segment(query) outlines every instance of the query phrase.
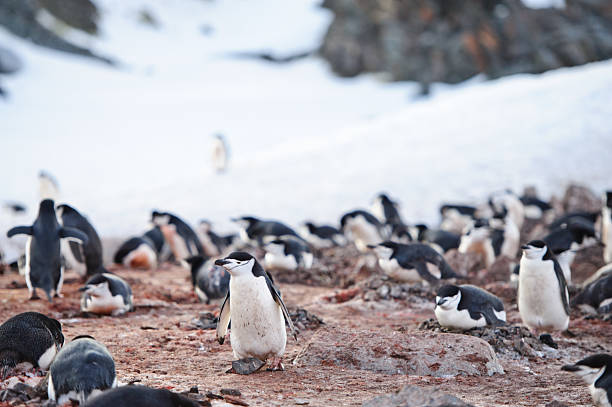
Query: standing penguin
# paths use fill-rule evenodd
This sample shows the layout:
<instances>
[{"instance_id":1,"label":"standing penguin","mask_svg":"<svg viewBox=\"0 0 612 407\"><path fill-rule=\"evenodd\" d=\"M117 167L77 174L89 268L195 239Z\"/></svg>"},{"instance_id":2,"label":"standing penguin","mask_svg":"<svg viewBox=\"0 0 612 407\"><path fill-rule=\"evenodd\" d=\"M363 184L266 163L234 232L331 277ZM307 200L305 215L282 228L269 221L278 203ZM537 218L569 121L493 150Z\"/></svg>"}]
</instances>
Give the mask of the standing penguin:
<instances>
[{"instance_id":1,"label":"standing penguin","mask_svg":"<svg viewBox=\"0 0 612 407\"><path fill-rule=\"evenodd\" d=\"M612 407L612 356L607 354L596 354L581 360L572 365L566 365L562 367L562 370L571 372L582 378L585 383L587 383L595 406L600 407Z\"/></svg>"},{"instance_id":2,"label":"standing penguin","mask_svg":"<svg viewBox=\"0 0 612 407\"><path fill-rule=\"evenodd\" d=\"M169 212L164 212L152 211L152 222L161 228L163 234L171 249L174 254L176 260L179 261L198 254L203 255L205 253L201 243L197 235L191 227L179 217Z\"/></svg>"},{"instance_id":3,"label":"standing penguin","mask_svg":"<svg viewBox=\"0 0 612 407\"><path fill-rule=\"evenodd\" d=\"M57 215L60 225L73 228L79 230L87 235L88 239L87 243L82 245L73 241L65 240L61 241L61 251L69 267L76 271L82 278L86 275L90 276L103 271L103 266L102 244L99 235L89 221L74 208L66 204L56 206Z\"/></svg>"},{"instance_id":4,"label":"standing penguin","mask_svg":"<svg viewBox=\"0 0 612 407\"><path fill-rule=\"evenodd\" d=\"M94 275L86 282L85 286L78 290L83 292L81 300L81 311L115 316L120 315L133 310L133 298L131 288L127 282L118 276L107 272Z\"/></svg>"},{"instance_id":5,"label":"standing penguin","mask_svg":"<svg viewBox=\"0 0 612 407\"><path fill-rule=\"evenodd\" d=\"M51 365L48 386L48 397L59 405L75 400L81 405L90 397L109 389L117 386L117 381L114 361L110 353L104 345L96 341L92 336L82 335L76 337L59 352Z\"/></svg>"},{"instance_id":6,"label":"standing penguin","mask_svg":"<svg viewBox=\"0 0 612 407\"><path fill-rule=\"evenodd\" d=\"M53 200L44 200L40 203L38 216L32 226L17 226L7 232L8 237L18 234L25 234L30 236L26 244L25 277L31 299L37 299L36 288L40 288L46 293L48 300L52 303L52 293L59 297L63 281L63 268L61 264L60 243L60 238L72 238L79 239L83 244L87 244L88 240L87 235L80 231L69 227L61 227L57 220Z\"/></svg>"},{"instance_id":7,"label":"standing penguin","mask_svg":"<svg viewBox=\"0 0 612 407\"><path fill-rule=\"evenodd\" d=\"M180 394L164 389L156 389L138 385L128 385L107 390L98 395L91 397L87 402L86 407L188 407L200 407L198 402Z\"/></svg>"},{"instance_id":8,"label":"standing penguin","mask_svg":"<svg viewBox=\"0 0 612 407\"><path fill-rule=\"evenodd\" d=\"M499 298L485 290L472 285L444 285L438 290L436 298L436 304L434 312L437 319L441 326L450 328L467 330L488 325L504 325L506 320L506 316L503 303Z\"/></svg>"},{"instance_id":9,"label":"standing penguin","mask_svg":"<svg viewBox=\"0 0 612 407\"><path fill-rule=\"evenodd\" d=\"M312 267L313 261L313 254L306 244L299 240L288 238L270 241L265 247L266 253L264 259L264 263L267 269L276 269L293 271L299 269L308 269Z\"/></svg>"},{"instance_id":10,"label":"standing penguin","mask_svg":"<svg viewBox=\"0 0 612 407\"><path fill-rule=\"evenodd\" d=\"M191 268L191 279L194 290L200 302L210 303L211 300L221 299L226 296L229 288L230 275L223 267L212 264L208 257L198 255L185 259Z\"/></svg>"},{"instance_id":11,"label":"standing penguin","mask_svg":"<svg viewBox=\"0 0 612 407\"><path fill-rule=\"evenodd\" d=\"M518 306L522 321L537 336L539 331L564 331L568 328L570 312L568 302L569 295L567 285L560 266L552 252L542 240L535 240L522 247L523 253L520 264L518 291Z\"/></svg>"},{"instance_id":12,"label":"standing penguin","mask_svg":"<svg viewBox=\"0 0 612 407\"><path fill-rule=\"evenodd\" d=\"M253 256L244 252L234 252L225 258L217 260L215 264L223 267L231 274L229 291L221 308L217 330L217 338L219 342L223 343L231 319L231 343L234 355L238 360L251 357L264 361L268 360L270 368L276 370L283 370L282 361L282 356L285 350L287 337L285 326L285 321L289 326L291 332L297 341L297 336L288 312L279 292L269 275L261 266Z\"/></svg>"},{"instance_id":13,"label":"standing penguin","mask_svg":"<svg viewBox=\"0 0 612 407\"><path fill-rule=\"evenodd\" d=\"M379 259L379 264L383 271L391 277L396 280L404 282L417 282L424 281L434 285L441 279L457 278L458 276L448 264L442 255L428 245L418 243L406 244L386 241L377 245L370 245L369 248L375 251ZM431 273L427 266L428 263L433 265L438 269L435 275Z\"/></svg>"},{"instance_id":14,"label":"standing penguin","mask_svg":"<svg viewBox=\"0 0 612 407\"><path fill-rule=\"evenodd\" d=\"M354 210L343 215L340 220L341 230L344 233L348 240L353 242L359 251L366 252L369 245L375 245L386 239L387 234L382 223L374 216L370 213L364 210Z\"/></svg>"},{"instance_id":15,"label":"standing penguin","mask_svg":"<svg viewBox=\"0 0 612 407\"><path fill-rule=\"evenodd\" d=\"M212 153L212 161L214 170L218 173L221 173L227 170L228 163L229 157L229 153L226 141L222 134L218 134L214 136L213 148Z\"/></svg>"},{"instance_id":16,"label":"standing penguin","mask_svg":"<svg viewBox=\"0 0 612 407\"><path fill-rule=\"evenodd\" d=\"M31 363L35 367L47 370L53 359L64 343L61 325L58 321L36 312L25 312L12 317L0 326L0 359L1 379L4 380L15 366L23 362Z\"/></svg>"}]
</instances>

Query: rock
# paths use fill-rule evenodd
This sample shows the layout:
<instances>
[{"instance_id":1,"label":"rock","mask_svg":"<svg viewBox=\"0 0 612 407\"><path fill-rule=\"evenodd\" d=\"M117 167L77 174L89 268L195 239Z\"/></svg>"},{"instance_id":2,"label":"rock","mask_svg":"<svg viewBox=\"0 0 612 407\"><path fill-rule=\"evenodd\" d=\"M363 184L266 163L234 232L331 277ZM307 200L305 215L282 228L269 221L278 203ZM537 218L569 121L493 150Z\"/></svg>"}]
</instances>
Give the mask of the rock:
<instances>
[{"instance_id":1,"label":"rock","mask_svg":"<svg viewBox=\"0 0 612 407\"><path fill-rule=\"evenodd\" d=\"M416 386L405 386L398 392L392 394L376 397L362 404L363 407L469 407L472 406L453 396L436 389L424 388Z\"/></svg>"},{"instance_id":2,"label":"rock","mask_svg":"<svg viewBox=\"0 0 612 407\"><path fill-rule=\"evenodd\" d=\"M387 332L360 330L350 330L326 327L319 330L297 357L298 364L304 366L330 365L359 370L366 370L389 374L403 374L425 376L445 377L461 375L475 376L490 375L504 372L491 346L481 339L459 334L441 334L425 332L416 334L395 331Z\"/></svg>"},{"instance_id":3,"label":"rock","mask_svg":"<svg viewBox=\"0 0 612 407\"><path fill-rule=\"evenodd\" d=\"M194 329L216 329L218 318L213 314L209 312L200 313L199 317L192 319L190 323L190 327Z\"/></svg>"},{"instance_id":4,"label":"rock","mask_svg":"<svg viewBox=\"0 0 612 407\"><path fill-rule=\"evenodd\" d=\"M545 407L568 407L567 404L554 400L545 405Z\"/></svg>"},{"instance_id":5,"label":"rock","mask_svg":"<svg viewBox=\"0 0 612 407\"><path fill-rule=\"evenodd\" d=\"M314 314L302 308L297 307L295 308L288 308L289 315L294 324L298 329L299 331L315 329L324 324L323 320Z\"/></svg>"},{"instance_id":6,"label":"rock","mask_svg":"<svg viewBox=\"0 0 612 407\"><path fill-rule=\"evenodd\" d=\"M225 388L220 390L220 393L224 395L228 395L237 397L241 397L242 394L241 394L240 390L234 389Z\"/></svg>"},{"instance_id":7,"label":"rock","mask_svg":"<svg viewBox=\"0 0 612 407\"><path fill-rule=\"evenodd\" d=\"M255 358L247 358L238 360L232 362L232 368L230 372L242 375L246 375L251 374L257 371L262 368L265 364L265 362Z\"/></svg>"},{"instance_id":8,"label":"rock","mask_svg":"<svg viewBox=\"0 0 612 407\"><path fill-rule=\"evenodd\" d=\"M574 184L569 186L566 191L562 201L563 208L565 213L581 211L592 212L597 212L601 211L602 205L601 199L597 196L588 188L584 186Z\"/></svg>"},{"instance_id":9,"label":"rock","mask_svg":"<svg viewBox=\"0 0 612 407\"><path fill-rule=\"evenodd\" d=\"M294 402L297 405L306 405L310 404L310 401L306 399L296 398L295 397Z\"/></svg>"}]
</instances>

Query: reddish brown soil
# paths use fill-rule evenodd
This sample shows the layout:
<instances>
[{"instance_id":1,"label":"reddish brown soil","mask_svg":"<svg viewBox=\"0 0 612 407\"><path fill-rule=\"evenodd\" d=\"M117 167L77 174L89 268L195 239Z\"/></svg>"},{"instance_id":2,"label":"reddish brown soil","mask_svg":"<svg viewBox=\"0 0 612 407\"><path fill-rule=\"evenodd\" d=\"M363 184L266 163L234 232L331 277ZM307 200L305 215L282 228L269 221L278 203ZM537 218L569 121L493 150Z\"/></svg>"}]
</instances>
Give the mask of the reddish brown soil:
<instances>
[{"instance_id":1,"label":"reddish brown soil","mask_svg":"<svg viewBox=\"0 0 612 407\"><path fill-rule=\"evenodd\" d=\"M214 330L194 330L190 321L203 311L218 312L218 305L206 305L198 303L189 283L187 271L178 267L167 267L160 271L148 272L119 269L114 271L131 283L134 294L136 311L121 317L82 317L79 312L79 288L82 282L69 273L63 290L64 296L51 305L45 300L27 301L27 289L23 288L23 277L13 273L0 276L0 321L23 311L38 311L61 320L67 339L87 333L106 345L115 358L118 376L123 383L138 381L142 384L183 392L197 385L201 393L208 391L218 394L222 388L238 389L242 394L241 400L253 406L286 405L309 402L309 406L356 406L377 395L395 391L406 384L439 388L477 406L542 406L555 399L571 406L590 406L590 397L585 386L576 378L560 370L560 366L595 352L612 351L612 324L599 320L586 320L578 314L574 315L569 329L577 334L576 338L556 337L560 351L550 351L545 358L529 360L517 355L499 357L507 374L488 377L469 377L439 378L384 374L339 368L335 366L304 367L290 363L308 343L315 331L302 331L297 342L290 339L286 350L284 372L261 372L246 376L225 373L233 359L229 342L219 346L214 337ZM431 307L422 301L395 301L363 302L361 294L344 303L331 303L324 299L340 289L307 286L296 284L281 284L284 300L289 307L301 306L321 318L327 325L372 330L400 330L418 333L418 323L434 316ZM520 323L515 304L507 304L510 322Z\"/></svg>"}]
</instances>

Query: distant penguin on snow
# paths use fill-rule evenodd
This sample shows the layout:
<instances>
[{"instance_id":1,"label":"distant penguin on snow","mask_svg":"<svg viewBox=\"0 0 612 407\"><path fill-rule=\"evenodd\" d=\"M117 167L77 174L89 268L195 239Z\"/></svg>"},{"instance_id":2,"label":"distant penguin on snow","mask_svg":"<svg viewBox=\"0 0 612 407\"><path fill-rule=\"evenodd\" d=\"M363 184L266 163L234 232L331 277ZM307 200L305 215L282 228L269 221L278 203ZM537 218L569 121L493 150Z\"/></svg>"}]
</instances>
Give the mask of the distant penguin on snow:
<instances>
[{"instance_id":1,"label":"distant penguin on snow","mask_svg":"<svg viewBox=\"0 0 612 407\"><path fill-rule=\"evenodd\" d=\"M86 335L76 337L60 351L51 365L48 386L48 397L59 405L75 400L82 406L90 397L117 386L117 381L114 361L110 353L104 345L96 341L93 337Z\"/></svg>"},{"instance_id":2,"label":"distant penguin on snow","mask_svg":"<svg viewBox=\"0 0 612 407\"><path fill-rule=\"evenodd\" d=\"M127 282L118 276L107 272L97 274L92 277L86 282L85 286L79 289L83 292L81 300L81 311L95 313L95 314L120 315L133 310L133 298L131 288Z\"/></svg>"},{"instance_id":3,"label":"distant penguin on snow","mask_svg":"<svg viewBox=\"0 0 612 407\"><path fill-rule=\"evenodd\" d=\"M269 275L261 266L253 256L244 252L234 252L225 258L217 260L215 264L224 267L230 274L230 289L222 305L217 326L217 340L223 344L230 320L232 329L230 337L234 356L238 359L253 357L263 361L268 361L271 369L283 371L282 358L285 350L287 337L285 326L286 321L296 341L297 337L290 316L278 290Z\"/></svg>"},{"instance_id":4,"label":"distant penguin on snow","mask_svg":"<svg viewBox=\"0 0 612 407\"><path fill-rule=\"evenodd\" d=\"M340 222L342 231L349 241L353 242L359 251L364 252L368 251L368 245L375 245L386 239L387 234L382 223L374 216L370 213L364 210L355 210L342 215Z\"/></svg>"},{"instance_id":5,"label":"distant penguin on snow","mask_svg":"<svg viewBox=\"0 0 612 407\"><path fill-rule=\"evenodd\" d=\"M264 263L267 269L272 270L278 269L291 271L299 269L308 269L312 267L313 261L313 255L307 245L301 241L289 238L274 240L264 246L266 253L264 259Z\"/></svg>"},{"instance_id":6,"label":"distant penguin on snow","mask_svg":"<svg viewBox=\"0 0 612 407\"><path fill-rule=\"evenodd\" d=\"M580 377L587 384L595 406L600 407L612 407L612 355L604 354L595 354L579 361L572 365L564 365L561 370L571 372Z\"/></svg>"},{"instance_id":7,"label":"distant penguin on snow","mask_svg":"<svg viewBox=\"0 0 612 407\"><path fill-rule=\"evenodd\" d=\"M212 153L212 161L214 170L218 173L226 171L227 169L229 157L229 153L226 141L222 134L218 134L214 136L213 148Z\"/></svg>"},{"instance_id":8,"label":"distant penguin on snow","mask_svg":"<svg viewBox=\"0 0 612 407\"><path fill-rule=\"evenodd\" d=\"M439 288L436 298L436 304L434 312L437 319L441 326L449 328L466 330L489 325L493 326L504 325L506 320L506 316L503 303L500 299L487 291L472 285L446 285Z\"/></svg>"},{"instance_id":9,"label":"distant penguin on snow","mask_svg":"<svg viewBox=\"0 0 612 407\"><path fill-rule=\"evenodd\" d=\"M87 235L77 229L66 227L61 227L57 220L53 201L45 200L40 203L38 216L32 226L18 226L6 232L8 237L18 234L25 234L29 236L26 246L25 271L25 277L31 299L37 299L36 288L41 288L46 293L48 300L52 302L52 294L59 297L62 286L64 269L61 264L60 243L60 238L72 238L79 239L83 244L87 244L88 240Z\"/></svg>"},{"instance_id":10,"label":"distant penguin on snow","mask_svg":"<svg viewBox=\"0 0 612 407\"><path fill-rule=\"evenodd\" d=\"M434 285L441 279L457 278L458 276L452 269L445 260L442 255L428 245L418 243L408 244L404 244L388 241L375 245L367 246L374 250L378 257L380 266L385 273L395 280L403 282L417 282L424 281ZM427 265L428 263L434 265L437 269L437 274L432 274Z\"/></svg>"},{"instance_id":11,"label":"distant penguin on snow","mask_svg":"<svg viewBox=\"0 0 612 407\"><path fill-rule=\"evenodd\" d=\"M165 389L155 389L139 385L127 385L107 390L96 396L90 398L85 406L90 407L189 407L200 407L199 403L184 396Z\"/></svg>"},{"instance_id":12,"label":"distant penguin on snow","mask_svg":"<svg viewBox=\"0 0 612 407\"><path fill-rule=\"evenodd\" d=\"M82 277L86 275L90 276L103 271L103 261L102 244L99 235L89 221L74 208L66 204L57 205L56 211L59 223L64 227L70 227L79 230L87 235L88 239L86 244L82 244L66 239L61 241L61 250L62 254L66 260L67 265Z\"/></svg>"},{"instance_id":13,"label":"distant penguin on snow","mask_svg":"<svg viewBox=\"0 0 612 407\"><path fill-rule=\"evenodd\" d=\"M230 275L223 267L215 265L208 257L198 255L185 259L191 268L191 279L194 290L200 302L208 303L212 300L223 299L227 294L229 287Z\"/></svg>"},{"instance_id":14,"label":"distant penguin on snow","mask_svg":"<svg viewBox=\"0 0 612 407\"><path fill-rule=\"evenodd\" d=\"M563 331L567 330L569 322L569 297L567 285L560 266L551 251L543 241L535 239L522 247L523 253L520 263L520 267L517 300L519 312L523 323L538 336L538 332Z\"/></svg>"},{"instance_id":15,"label":"distant penguin on snow","mask_svg":"<svg viewBox=\"0 0 612 407\"><path fill-rule=\"evenodd\" d=\"M13 316L0 326L0 376L3 381L19 363L27 362L46 371L64 342L61 324L56 320L36 312L26 312Z\"/></svg>"}]
</instances>

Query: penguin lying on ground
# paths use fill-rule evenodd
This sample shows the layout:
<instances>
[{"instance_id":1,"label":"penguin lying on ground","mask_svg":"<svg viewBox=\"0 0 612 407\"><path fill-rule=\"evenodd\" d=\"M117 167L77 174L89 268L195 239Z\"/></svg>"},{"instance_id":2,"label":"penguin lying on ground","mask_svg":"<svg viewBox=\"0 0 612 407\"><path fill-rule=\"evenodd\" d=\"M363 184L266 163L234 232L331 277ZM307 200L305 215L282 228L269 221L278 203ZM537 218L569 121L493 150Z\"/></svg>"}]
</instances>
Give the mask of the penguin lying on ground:
<instances>
[{"instance_id":1,"label":"penguin lying on ground","mask_svg":"<svg viewBox=\"0 0 612 407\"><path fill-rule=\"evenodd\" d=\"M572 306L581 306L581 309L585 309L590 312L604 314L612 313L612 273L609 273L590 283L583 288L581 292L574 297L571 302Z\"/></svg>"},{"instance_id":2,"label":"penguin lying on ground","mask_svg":"<svg viewBox=\"0 0 612 407\"><path fill-rule=\"evenodd\" d=\"M600 407L612 407L612 356L607 354L596 354L581 360L572 365L566 365L562 367L562 370L571 372L582 378L585 383L587 383L595 406Z\"/></svg>"},{"instance_id":3,"label":"penguin lying on ground","mask_svg":"<svg viewBox=\"0 0 612 407\"><path fill-rule=\"evenodd\" d=\"M155 389L138 385L128 385L107 390L98 395L89 398L85 406L88 407L200 407L199 403L184 396L165 389Z\"/></svg>"},{"instance_id":4,"label":"penguin lying on ground","mask_svg":"<svg viewBox=\"0 0 612 407\"><path fill-rule=\"evenodd\" d=\"M61 252L65 259L68 267L73 270L82 277L86 275L90 276L103 271L103 261L102 244L99 235L89 221L74 208L66 204L57 205L56 211L59 222L61 226L77 229L86 234L88 239L86 244L80 244L74 241L66 240L61 240Z\"/></svg>"},{"instance_id":5,"label":"penguin lying on ground","mask_svg":"<svg viewBox=\"0 0 612 407\"><path fill-rule=\"evenodd\" d=\"M336 246L344 246L347 242L346 238L337 228L327 225L320 225L318 226L311 222L305 222L303 227L300 230L300 235L314 248L319 250Z\"/></svg>"},{"instance_id":6,"label":"penguin lying on ground","mask_svg":"<svg viewBox=\"0 0 612 407\"><path fill-rule=\"evenodd\" d=\"M264 259L264 265L269 270L284 270L293 271L298 269L308 269L312 267L313 261L313 254L305 243L291 238L273 240L264 246L266 253Z\"/></svg>"},{"instance_id":7,"label":"penguin lying on ground","mask_svg":"<svg viewBox=\"0 0 612 407\"><path fill-rule=\"evenodd\" d=\"M0 376L3 381L15 366L23 362L27 362L46 371L64 342L61 325L58 321L36 312L26 312L14 316L0 325Z\"/></svg>"},{"instance_id":8,"label":"penguin lying on ground","mask_svg":"<svg viewBox=\"0 0 612 407\"><path fill-rule=\"evenodd\" d=\"M519 280L517 298L518 308L523 323L537 336L540 331L564 331L568 328L570 312L568 302L569 295L567 285L560 266L552 252L542 240L536 240L530 242L522 247L523 253L520 263Z\"/></svg>"},{"instance_id":9,"label":"penguin lying on ground","mask_svg":"<svg viewBox=\"0 0 612 407\"><path fill-rule=\"evenodd\" d=\"M211 300L222 299L227 295L229 288L230 275L223 267L215 265L206 257L198 255L185 259L191 268L191 279L194 290L200 302L210 303Z\"/></svg>"},{"instance_id":10,"label":"penguin lying on ground","mask_svg":"<svg viewBox=\"0 0 612 407\"><path fill-rule=\"evenodd\" d=\"M378 219L368 212L364 210L354 210L343 215L340 220L341 230L349 241L353 242L359 251L366 252L369 245L374 245L379 243L384 240L388 234L383 225Z\"/></svg>"},{"instance_id":11,"label":"penguin lying on ground","mask_svg":"<svg viewBox=\"0 0 612 407\"><path fill-rule=\"evenodd\" d=\"M256 247L260 247L273 240L288 236L292 236L298 239L302 238L291 228L281 222L270 220L263 220L250 216L243 216L243 217L231 219L240 227L240 236L244 243Z\"/></svg>"},{"instance_id":12,"label":"penguin lying on ground","mask_svg":"<svg viewBox=\"0 0 612 407\"><path fill-rule=\"evenodd\" d=\"M131 238L124 242L116 251L113 259L114 263L122 264L126 267L138 269L156 269L159 263L169 258L170 249L159 226L156 226L151 229L141 236Z\"/></svg>"},{"instance_id":13,"label":"penguin lying on ground","mask_svg":"<svg viewBox=\"0 0 612 407\"><path fill-rule=\"evenodd\" d=\"M93 337L86 335L76 337L59 352L51 365L48 386L48 397L59 405L70 402L72 400L78 401L80 405L84 405L88 398L110 388L117 387L117 381L114 360L105 346L96 341Z\"/></svg>"},{"instance_id":14,"label":"penguin lying on ground","mask_svg":"<svg viewBox=\"0 0 612 407\"><path fill-rule=\"evenodd\" d=\"M441 326L450 328L467 330L488 325L504 325L506 320L506 316L503 303L499 298L485 290L472 285L444 285L438 290L436 298L436 304L434 312L437 319Z\"/></svg>"},{"instance_id":15,"label":"penguin lying on ground","mask_svg":"<svg viewBox=\"0 0 612 407\"><path fill-rule=\"evenodd\" d=\"M79 291L83 292L81 300L81 312L87 312L117 316L133 310L133 298L131 288L127 282L118 276L107 272L97 274L91 277Z\"/></svg>"},{"instance_id":16,"label":"penguin lying on ground","mask_svg":"<svg viewBox=\"0 0 612 407\"><path fill-rule=\"evenodd\" d=\"M289 314L279 292L269 275L261 266L253 256L244 252L234 252L225 258L217 260L215 264L224 267L230 274L230 288L225 300L222 305L217 326L217 339L222 344L231 320L231 344L234 355L237 359L254 358L264 361L268 360L270 368L274 370L283 370L282 359L285 350L287 337L285 323L289 325L291 332L297 341L297 336Z\"/></svg>"},{"instance_id":17,"label":"penguin lying on ground","mask_svg":"<svg viewBox=\"0 0 612 407\"><path fill-rule=\"evenodd\" d=\"M377 245L367 246L374 250L379 259L379 264L385 273L394 279L403 282L415 282L424 281L434 285L441 279L457 278L459 277L444 259L442 255L427 245L418 243L406 244L386 241ZM437 274L432 274L427 266L428 263L437 267Z\"/></svg>"},{"instance_id":18,"label":"penguin lying on ground","mask_svg":"<svg viewBox=\"0 0 612 407\"><path fill-rule=\"evenodd\" d=\"M88 241L87 235L76 229L65 227L61 227L57 220L53 200L44 200L40 203L38 216L32 226L17 226L7 232L8 237L18 234L25 234L30 236L26 244L25 277L31 299L37 299L36 288L40 288L46 293L48 300L52 303L52 294L59 297L62 286L64 270L61 264L60 243L60 238L71 238L78 239L85 245Z\"/></svg>"}]
</instances>

